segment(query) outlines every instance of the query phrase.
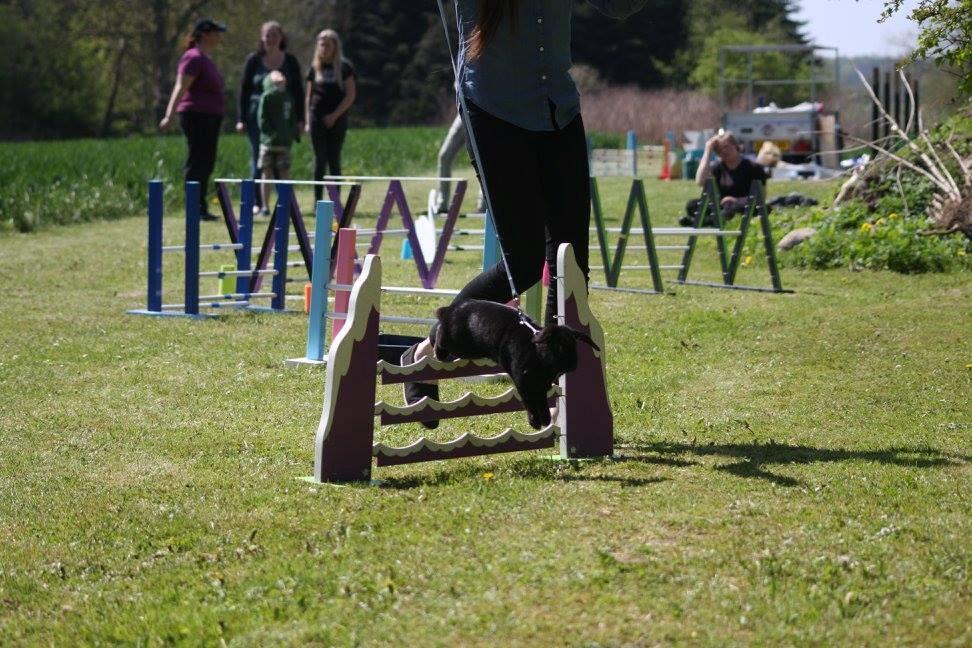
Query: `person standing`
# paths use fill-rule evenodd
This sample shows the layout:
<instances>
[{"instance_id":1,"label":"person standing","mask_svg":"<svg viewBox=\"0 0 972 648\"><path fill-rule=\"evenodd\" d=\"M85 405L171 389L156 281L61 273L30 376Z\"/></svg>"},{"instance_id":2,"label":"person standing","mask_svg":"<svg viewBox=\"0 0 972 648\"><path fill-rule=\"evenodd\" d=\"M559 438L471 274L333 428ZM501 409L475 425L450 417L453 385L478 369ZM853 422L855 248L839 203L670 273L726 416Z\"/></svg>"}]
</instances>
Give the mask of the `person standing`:
<instances>
[{"instance_id":1,"label":"person standing","mask_svg":"<svg viewBox=\"0 0 972 648\"><path fill-rule=\"evenodd\" d=\"M260 143L260 129L257 113L264 86L264 80L272 71L280 71L286 79L286 87L291 96L295 109L299 132L303 129L305 105L300 65L296 57L286 51L288 43L287 37L280 23L276 21L267 21L261 27L259 44L257 50L249 54L245 60L238 100L238 120L236 124L237 133L246 131L251 149L251 176L255 179L260 177L259 157ZM267 190L257 192L253 213L269 214L269 208L265 201Z\"/></svg>"},{"instance_id":2,"label":"person standing","mask_svg":"<svg viewBox=\"0 0 972 648\"><path fill-rule=\"evenodd\" d=\"M314 181L321 181L325 175L342 175L341 153L348 127L348 112L356 99L356 73L350 62L344 59L341 39L335 30L324 29L317 36L313 62L307 76L306 111L308 117L306 129L310 134L315 156ZM315 200L320 200L323 194L323 186L315 185Z\"/></svg>"},{"instance_id":3,"label":"person standing","mask_svg":"<svg viewBox=\"0 0 972 648\"><path fill-rule=\"evenodd\" d=\"M457 98L470 134L477 174L484 189L504 258L468 282L452 303L475 299L505 303L540 281L544 262L555 273L558 245L569 242L586 280L589 274L590 182L585 132L577 89L570 75L572 0L455 0L459 31ZM641 8L648 0L587 0L610 17L624 18ZM433 383L404 383L405 401L410 404L426 396L438 399L438 385ZM400 362L412 364L433 352L431 341L427 338L406 350ZM556 323L557 285L552 282L547 298L545 324ZM423 422L427 428L437 427L438 421Z\"/></svg>"},{"instance_id":4,"label":"person standing","mask_svg":"<svg viewBox=\"0 0 972 648\"><path fill-rule=\"evenodd\" d=\"M258 162L262 172L265 205L270 180L275 178L284 180L288 178L291 165L290 150L298 132L295 117L296 113L291 96L287 89L287 80L280 71L274 70L264 78L264 89L258 108L258 120L260 128L260 145Z\"/></svg>"},{"instance_id":5,"label":"person standing","mask_svg":"<svg viewBox=\"0 0 972 648\"><path fill-rule=\"evenodd\" d=\"M174 112L178 114L181 127L186 137L188 150L185 166L185 180L200 182L200 215L203 220L217 220L216 216L209 214L206 198L208 182L215 166L219 133L224 113L224 82L211 56L221 41L222 33L226 31L226 26L208 18L197 22L185 42L185 50L178 64L176 81L163 117L158 126L163 132L169 127Z\"/></svg>"},{"instance_id":6,"label":"person standing","mask_svg":"<svg viewBox=\"0 0 972 648\"><path fill-rule=\"evenodd\" d=\"M460 150L466 147L466 129L460 114L455 117L439 150L437 172L440 182L439 188L436 194L434 207L435 213L444 213L448 212L452 181L444 179L451 177L453 163ZM480 187L476 207L477 211L484 211L484 200L482 190Z\"/></svg>"}]
</instances>

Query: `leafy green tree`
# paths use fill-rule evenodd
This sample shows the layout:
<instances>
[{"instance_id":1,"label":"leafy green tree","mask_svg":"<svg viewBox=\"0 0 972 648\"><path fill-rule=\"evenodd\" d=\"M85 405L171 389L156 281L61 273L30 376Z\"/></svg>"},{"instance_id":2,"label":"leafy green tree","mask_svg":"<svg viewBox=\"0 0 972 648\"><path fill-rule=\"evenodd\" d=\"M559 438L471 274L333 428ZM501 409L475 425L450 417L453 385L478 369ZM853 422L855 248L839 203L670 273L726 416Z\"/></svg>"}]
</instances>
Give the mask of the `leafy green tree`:
<instances>
[{"instance_id":1,"label":"leafy green tree","mask_svg":"<svg viewBox=\"0 0 972 648\"><path fill-rule=\"evenodd\" d=\"M685 0L683 8L687 23L687 33L684 46L661 64L669 84L682 87L687 85L715 92L718 86L720 48L729 45L805 44L806 40L801 31L803 25L792 17L797 9L793 0ZM756 64L762 67L769 66L779 68L780 64L771 57ZM740 76L737 61L728 60L735 78Z\"/></svg>"},{"instance_id":2,"label":"leafy green tree","mask_svg":"<svg viewBox=\"0 0 972 648\"><path fill-rule=\"evenodd\" d=\"M715 93L724 88L726 101L730 102L751 92L754 96L748 97L751 103L757 103L760 99L764 103L774 102L781 105L807 100L805 87L790 85L761 85L757 82L751 89L747 82L750 77L755 81L791 79L810 79L811 61L808 55L774 52L760 52L752 54L752 64L750 68L749 57L741 52L723 51L723 48L734 46L755 46L780 44L779 38L726 25L715 30L704 42L699 62L689 77L694 86ZM724 87L719 87L724 80Z\"/></svg>"},{"instance_id":3,"label":"leafy green tree","mask_svg":"<svg viewBox=\"0 0 972 648\"><path fill-rule=\"evenodd\" d=\"M960 91L967 96L972 94L972 0L919 0L918 6L911 11L908 17L921 27L916 48L909 58L909 61L931 59L958 77ZM882 14L882 21L900 10L904 0L885 0L885 8Z\"/></svg>"},{"instance_id":4,"label":"leafy green tree","mask_svg":"<svg viewBox=\"0 0 972 648\"><path fill-rule=\"evenodd\" d=\"M49 1L0 6L0 36L11 54L0 61L0 135L9 138L42 137L63 134L76 136L93 134L96 129L97 106L103 90L95 73L99 66L99 61L86 44L71 37L72 22L62 20L61 4Z\"/></svg>"}]
</instances>

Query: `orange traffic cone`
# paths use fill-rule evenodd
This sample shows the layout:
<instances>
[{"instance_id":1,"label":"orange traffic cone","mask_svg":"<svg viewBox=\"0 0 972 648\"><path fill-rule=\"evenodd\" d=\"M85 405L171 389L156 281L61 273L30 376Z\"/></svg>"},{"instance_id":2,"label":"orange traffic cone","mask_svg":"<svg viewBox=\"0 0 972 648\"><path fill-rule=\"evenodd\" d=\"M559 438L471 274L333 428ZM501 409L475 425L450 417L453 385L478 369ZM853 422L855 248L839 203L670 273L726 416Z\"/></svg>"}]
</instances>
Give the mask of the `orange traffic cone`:
<instances>
[{"instance_id":1,"label":"orange traffic cone","mask_svg":"<svg viewBox=\"0 0 972 648\"><path fill-rule=\"evenodd\" d=\"M666 137L663 141L663 164L661 173L658 179L663 180L671 180L671 174L669 141Z\"/></svg>"}]
</instances>

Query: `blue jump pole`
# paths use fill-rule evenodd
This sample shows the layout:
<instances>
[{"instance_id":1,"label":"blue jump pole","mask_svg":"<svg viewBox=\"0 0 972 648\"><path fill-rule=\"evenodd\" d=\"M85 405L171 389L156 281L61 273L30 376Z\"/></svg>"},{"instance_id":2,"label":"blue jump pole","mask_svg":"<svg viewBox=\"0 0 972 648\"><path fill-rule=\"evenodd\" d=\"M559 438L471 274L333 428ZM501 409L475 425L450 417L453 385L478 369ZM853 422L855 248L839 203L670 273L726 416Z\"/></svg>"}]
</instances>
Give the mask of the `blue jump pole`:
<instances>
[{"instance_id":1,"label":"blue jump pole","mask_svg":"<svg viewBox=\"0 0 972 648\"><path fill-rule=\"evenodd\" d=\"M148 240L147 311L160 314L162 310L162 280L163 276L162 253L163 215L164 211L163 198L164 189L162 181L157 180L149 181L148 208Z\"/></svg>"},{"instance_id":2,"label":"blue jump pole","mask_svg":"<svg viewBox=\"0 0 972 648\"><path fill-rule=\"evenodd\" d=\"M627 135L627 141L626 145L628 150L632 152L632 175L637 177L637 138L634 130L628 130Z\"/></svg>"},{"instance_id":3,"label":"blue jump pole","mask_svg":"<svg viewBox=\"0 0 972 648\"><path fill-rule=\"evenodd\" d=\"M493 266L501 260L501 254L499 246L498 239L491 214L487 213L485 219L485 235L483 257L483 271L485 271Z\"/></svg>"},{"instance_id":4,"label":"blue jump pole","mask_svg":"<svg viewBox=\"0 0 972 648\"><path fill-rule=\"evenodd\" d=\"M334 214L334 202L321 200L317 202L315 218L315 242L312 269L312 283L307 344L305 359L315 361L323 361L325 352L325 321L330 273L330 255L332 235L331 227Z\"/></svg>"},{"instance_id":5,"label":"blue jump pole","mask_svg":"<svg viewBox=\"0 0 972 648\"><path fill-rule=\"evenodd\" d=\"M198 182L190 181L185 184L186 215L185 232L185 283L184 312L188 315L199 315L199 310L198 298L199 294L200 220L200 186Z\"/></svg>"},{"instance_id":6,"label":"blue jump pole","mask_svg":"<svg viewBox=\"0 0 972 648\"><path fill-rule=\"evenodd\" d=\"M271 300L271 308L275 311L286 311L286 288L287 262L289 239L290 202L292 198L292 188L288 185L277 185L278 201L275 219L275 235L274 268L276 272L273 279L272 285L275 296Z\"/></svg>"},{"instance_id":7,"label":"blue jump pole","mask_svg":"<svg viewBox=\"0 0 972 648\"><path fill-rule=\"evenodd\" d=\"M241 189L241 199L239 231L239 242L242 247L236 252L237 258L237 271L248 271L252 269L253 206L255 197L255 184L252 179L242 180ZM249 293L250 275L238 275L236 282L236 293Z\"/></svg>"}]
</instances>

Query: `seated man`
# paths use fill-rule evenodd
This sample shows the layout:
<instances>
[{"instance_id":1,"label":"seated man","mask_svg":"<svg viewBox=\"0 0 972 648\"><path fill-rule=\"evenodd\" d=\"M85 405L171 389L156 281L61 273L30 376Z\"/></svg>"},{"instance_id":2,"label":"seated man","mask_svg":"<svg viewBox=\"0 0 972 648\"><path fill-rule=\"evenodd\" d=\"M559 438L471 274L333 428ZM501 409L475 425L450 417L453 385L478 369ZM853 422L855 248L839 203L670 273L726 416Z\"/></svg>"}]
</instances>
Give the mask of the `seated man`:
<instances>
[{"instance_id":1,"label":"seated man","mask_svg":"<svg viewBox=\"0 0 972 648\"><path fill-rule=\"evenodd\" d=\"M696 183L703 188L710 177L714 177L717 183L721 200L720 206L723 220L731 219L736 213L742 213L748 207L750 188L753 181L765 182L767 176L763 167L743 157L740 152L738 142L731 132L711 137L706 143L696 176ZM701 203L698 198L687 202L686 213L678 222L683 226L693 226ZM710 211L702 224L708 226L716 226ZM721 160L715 164L710 163L713 151Z\"/></svg>"}]
</instances>

